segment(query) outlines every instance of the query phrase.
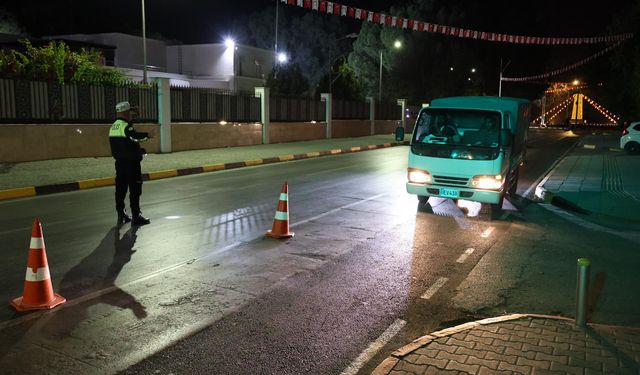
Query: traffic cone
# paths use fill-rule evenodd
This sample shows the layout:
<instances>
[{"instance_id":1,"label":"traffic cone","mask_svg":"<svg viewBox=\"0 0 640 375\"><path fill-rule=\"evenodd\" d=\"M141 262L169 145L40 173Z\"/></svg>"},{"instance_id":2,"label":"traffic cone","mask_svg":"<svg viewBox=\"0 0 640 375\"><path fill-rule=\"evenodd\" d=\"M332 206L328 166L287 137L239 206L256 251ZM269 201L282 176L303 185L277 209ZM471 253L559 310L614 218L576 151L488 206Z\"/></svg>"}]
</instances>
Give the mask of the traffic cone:
<instances>
[{"instance_id":1,"label":"traffic cone","mask_svg":"<svg viewBox=\"0 0 640 375\"><path fill-rule=\"evenodd\" d=\"M272 229L266 233L267 236L275 238L287 238L291 237L295 234L289 231L289 223L288 200L288 185L286 181L285 181L282 188L276 212L273 224Z\"/></svg>"},{"instance_id":2,"label":"traffic cone","mask_svg":"<svg viewBox=\"0 0 640 375\"><path fill-rule=\"evenodd\" d=\"M67 302L65 298L53 292L48 265L40 220L36 218L33 223L25 280L23 296L14 299L9 303L14 309L20 312L35 310L51 309L61 304Z\"/></svg>"}]
</instances>

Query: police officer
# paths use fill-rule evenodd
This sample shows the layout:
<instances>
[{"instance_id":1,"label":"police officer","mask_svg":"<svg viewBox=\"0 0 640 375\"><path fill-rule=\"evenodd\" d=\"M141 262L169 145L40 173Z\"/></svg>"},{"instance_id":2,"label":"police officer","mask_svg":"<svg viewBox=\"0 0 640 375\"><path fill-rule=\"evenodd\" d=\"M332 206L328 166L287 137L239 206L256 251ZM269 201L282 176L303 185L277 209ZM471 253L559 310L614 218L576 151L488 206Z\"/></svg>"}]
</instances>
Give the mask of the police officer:
<instances>
[{"instance_id":1,"label":"police officer","mask_svg":"<svg viewBox=\"0 0 640 375\"><path fill-rule=\"evenodd\" d=\"M142 176L140 163L144 152L139 143L151 138L147 132L136 132L131 122L133 114L130 102L124 101L116 105L117 118L111 127L109 133L109 138L112 155L115 159L116 179L116 187L115 196L117 215L117 224L121 225L130 222L134 225L142 225L149 224L150 220L142 216L139 202L142 191ZM129 189L130 206L133 218L126 213L124 200Z\"/></svg>"}]
</instances>

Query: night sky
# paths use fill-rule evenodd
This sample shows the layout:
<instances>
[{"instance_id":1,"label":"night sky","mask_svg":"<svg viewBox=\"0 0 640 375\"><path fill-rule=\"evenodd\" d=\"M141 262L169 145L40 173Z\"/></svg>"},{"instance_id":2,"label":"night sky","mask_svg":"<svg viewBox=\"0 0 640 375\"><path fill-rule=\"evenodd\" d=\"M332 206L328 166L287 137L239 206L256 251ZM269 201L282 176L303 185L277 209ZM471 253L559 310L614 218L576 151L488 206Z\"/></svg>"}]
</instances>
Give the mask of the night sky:
<instances>
[{"instance_id":1,"label":"night sky","mask_svg":"<svg viewBox=\"0 0 640 375\"><path fill-rule=\"evenodd\" d=\"M21 25L33 36L78 33L119 32L140 34L141 30L140 0L112 0L106 1L84 0L24 0L12 2L3 6L16 16ZM205 43L221 41L229 29L230 21L242 15L261 10L270 5L275 4L276 0L180 0L146 0L147 22L147 33L151 37L158 33L167 39L180 41L184 43ZM540 0L534 3L509 0L484 0L484 4L490 3L504 7L519 7L524 13L533 6L548 8L549 29L558 36L572 36L579 30L592 35L603 34L613 12L627 5L631 0L618 0L607 3L605 8L595 6L585 1L574 1ZM340 0L342 4L354 6L369 10L388 12L390 7L404 1L358 0ZM485 30L507 33L511 30ZM465 1L458 1L463 7ZM451 25L464 27L469 25Z\"/></svg>"}]
</instances>

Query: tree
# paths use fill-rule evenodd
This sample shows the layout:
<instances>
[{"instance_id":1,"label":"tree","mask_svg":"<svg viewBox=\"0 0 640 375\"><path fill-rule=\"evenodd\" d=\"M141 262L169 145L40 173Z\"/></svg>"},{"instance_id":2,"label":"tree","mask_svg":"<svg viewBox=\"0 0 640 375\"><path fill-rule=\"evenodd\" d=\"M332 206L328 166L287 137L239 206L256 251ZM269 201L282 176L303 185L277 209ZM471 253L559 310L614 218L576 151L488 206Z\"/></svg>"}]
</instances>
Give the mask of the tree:
<instances>
[{"instance_id":1,"label":"tree","mask_svg":"<svg viewBox=\"0 0 640 375\"><path fill-rule=\"evenodd\" d=\"M4 8L0 8L0 34L22 35L26 33L19 24L15 16Z\"/></svg>"},{"instance_id":2,"label":"tree","mask_svg":"<svg viewBox=\"0 0 640 375\"><path fill-rule=\"evenodd\" d=\"M123 73L114 69L105 68L100 63L101 56L98 52L83 50L79 52L73 52L62 42L51 41L47 45L40 47L35 47L27 40L21 40L23 51L12 50L8 52L0 49L0 76L10 78L49 81L56 81L61 84L70 82L86 84L121 85L125 83L126 79Z\"/></svg>"},{"instance_id":3,"label":"tree","mask_svg":"<svg viewBox=\"0 0 640 375\"><path fill-rule=\"evenodd\" d=\"M290 63L298 67L308 83L310 87L316 87L329 68L335 57L343 53L344 46L340 40L348 32L347 27L340 18L285 6L280 6L278 20L278 50L287 53L290 59ZM239 44L244 44L267 49L273 49L275 44L275 7L271 6L240 19L232 26L232 33Z\"/></svg>"},{"instance_id":4,"label":"tree","mask_svg":"<svg viewBox=\"0 0 640 375\"><path fill-rule=\"evenodd\" d=\"M269 87L273 96L295 96L297 97L309 95L309 84L306 78L297 64L287 64L285 65L277 65L267 78L267 87Z\"/></svg>"},{"instance_id":5,"label":"tree","mask_svg":"<svg viewBox=\"0 0 640 375\"><path fill-rule=\"evenodd\" d=\"M360 79L358 79L353 69L347 62L342 59L339 59L338 67L336 72L327 73L321 80L317 86L315 96L319 97L321 93L331 92L336 99L363 101L365 98L365 93L364 88ZM332 79L331 85L329 85L329 79Z\"/></svg>"}]
</instances>

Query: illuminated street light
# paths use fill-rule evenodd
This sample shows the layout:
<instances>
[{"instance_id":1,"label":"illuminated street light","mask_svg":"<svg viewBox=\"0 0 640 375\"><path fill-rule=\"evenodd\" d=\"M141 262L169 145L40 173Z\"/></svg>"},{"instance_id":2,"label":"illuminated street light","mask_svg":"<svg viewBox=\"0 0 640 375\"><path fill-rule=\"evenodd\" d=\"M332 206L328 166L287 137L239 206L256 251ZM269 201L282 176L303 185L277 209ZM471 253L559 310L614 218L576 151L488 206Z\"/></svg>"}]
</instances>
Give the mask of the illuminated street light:
<instances>
[{"instance_id":1,"label":"illuminated street light","mask_svg":"<svg viewBox=\"0 0 640 375\"><path fill-rule=\"evenodd\" d=\"M382 93L382 79L383 53L382 49L380 49L379 56L380 60L379 65L379 91L378 100L381 101ZM394 47L395 49L399 49L402 47L402 43L399 39L394 42Z\"/></svg>"},{"instance_id":2,"label":"illuminated street light","mask_svg":"<svg viewBox=\"0 0 640 375\"><path fill-rule=\"evenodd\" d=\"M277 58L278 62L284 64L282 63L286 63L288 61L288 57L286 53L282 52L280 52L279 54L278 52Z\"/></svg>"},{"instance_id":3,"label":"illuminated street light","mask_svg":"<svg viewBox=\"0 0 640 375\"><path fill-rule=\"evenodd\" d=\"M475 73L476 72L476 68L472 68L471 71L471 73Z\"/></svg>"},{"instance_id":4,"label":"illuminated street light","mask_svg":"<svg viewBox=\"0 0 640 375\"><path fill-rule=\"evenodd\" d=\"M227 48L234 48L235 46L235 41L231 38L226 38L224 43Z\"/></svg>"},{"instance_id":5,"label":"illuminated street light","mask_svg":"<svg viewBox=\"0 0 640 375\"><path fill-rule=\"evenodd\" d=\"M578 81L577 79L573 81L573 85L575 86L579 85L580 81L579 83L579 79Z\"/></svg>"},{"instance_id":6,"label":"illuminated street light","mask_svg":"<svg viewBox=\"0 0 640 375\"><path fill-rule=\"evenodd\" d=\"M454 71L454 67L450 67L450 71Z\"/></svg>"}]
</instances>

